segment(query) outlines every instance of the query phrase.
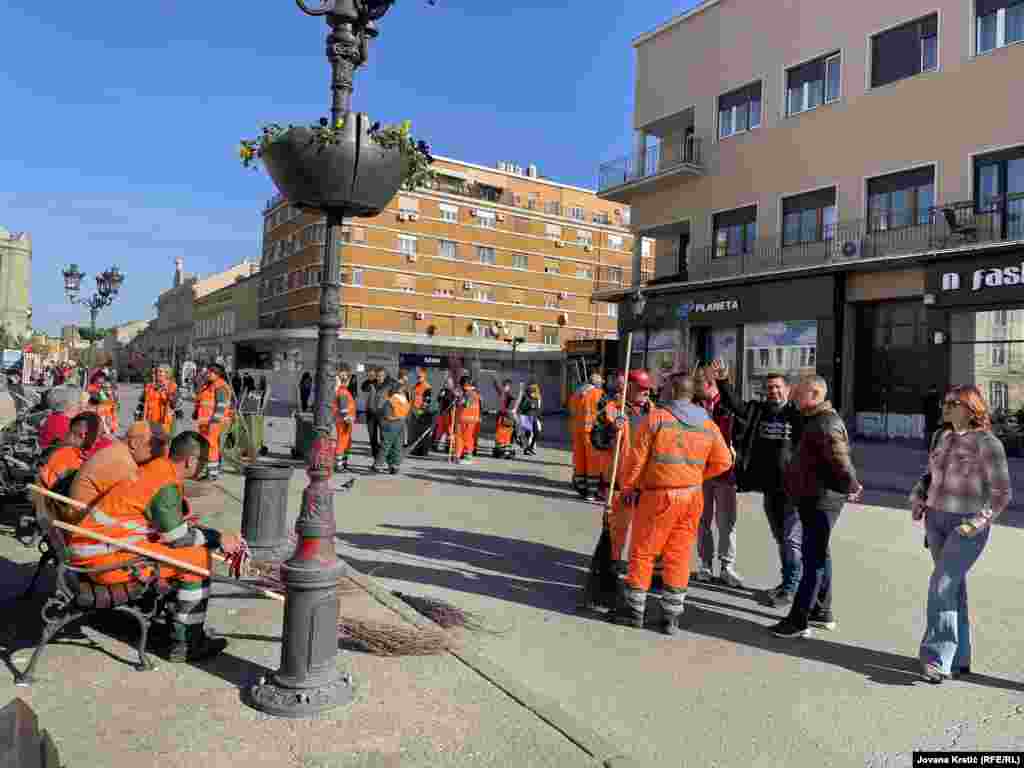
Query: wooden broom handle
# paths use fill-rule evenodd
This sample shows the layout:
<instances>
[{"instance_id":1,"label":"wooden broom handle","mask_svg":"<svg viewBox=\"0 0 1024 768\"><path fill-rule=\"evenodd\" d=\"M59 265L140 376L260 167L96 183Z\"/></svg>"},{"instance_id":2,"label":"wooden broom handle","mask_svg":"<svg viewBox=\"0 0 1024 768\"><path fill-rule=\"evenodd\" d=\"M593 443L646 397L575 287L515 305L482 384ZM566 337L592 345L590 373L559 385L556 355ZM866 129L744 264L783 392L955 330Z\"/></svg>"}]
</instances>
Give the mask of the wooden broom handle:
<instances>
[{"instance_id":1,"label":"wooden broom handle","mask_svg":"<svg viewBox=\"0 0 1024 768\"><path fill-rule=\"evenodd\" d=\"M613 462L610 482L605 505L606 514L611 508L614 496L616 479L624 430L619 429L616 434L616 443L613 458ZM628 379L630 371L633 331L628 333L627 342L624 380L620 399L619 414L625 418L625 408L628 385Z\"/></svg>"}]
</instances>

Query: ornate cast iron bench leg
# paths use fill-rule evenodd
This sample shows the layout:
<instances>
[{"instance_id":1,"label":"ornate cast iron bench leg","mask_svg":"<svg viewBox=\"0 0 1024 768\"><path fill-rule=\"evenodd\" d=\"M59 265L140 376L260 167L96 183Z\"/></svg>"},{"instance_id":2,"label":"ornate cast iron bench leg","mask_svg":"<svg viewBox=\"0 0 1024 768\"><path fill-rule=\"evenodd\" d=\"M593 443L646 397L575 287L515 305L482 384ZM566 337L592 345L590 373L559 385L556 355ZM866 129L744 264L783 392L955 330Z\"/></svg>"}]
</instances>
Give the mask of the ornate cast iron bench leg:
<instances>
[{"instance_id":1,"label":"ornate cast iron bench leg","mask_svg":"<svg viewBox=\"0 0 1024 768\"><path fill-rule=\"evenodd\" d=\"M28 599L33 594L39 578L48 563L52 563L55 567L58 563L58 559L49 542L44 538L39 540L38 544L41 554L41 556L29 585L25 591L19 597L21 600Z\"/></svg>"},{"instance_id":2,"label":"ornate cast iron bench leg","mask_svg":"<svg viewBox=\"0 0 1024 768\"><path fill-rule=\"evenodd\" d=\"M47 646L56 635L70 623L88 617L92 611L78 609L68 600L66 595L59 594L48 599L43 609L42 614L45 624L41 638L24 672L17 673L15 677L16 686L27 687L36 681L33 672Z\"/></svg>"}]
</instances>

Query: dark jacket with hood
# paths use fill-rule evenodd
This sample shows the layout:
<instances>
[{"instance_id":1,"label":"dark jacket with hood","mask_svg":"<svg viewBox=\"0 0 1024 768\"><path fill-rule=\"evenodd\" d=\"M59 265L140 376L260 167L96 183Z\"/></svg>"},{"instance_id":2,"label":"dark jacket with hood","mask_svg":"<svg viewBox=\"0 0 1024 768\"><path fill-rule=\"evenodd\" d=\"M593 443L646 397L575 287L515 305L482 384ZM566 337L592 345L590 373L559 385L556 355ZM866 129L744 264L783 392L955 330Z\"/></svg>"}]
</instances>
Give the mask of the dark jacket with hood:
<instances>
[{"instance_id":1,"label":"dark jacket with hood","mask_svg":"<svg viewBox=\"0 0 1024 768\"><path fill-rule=\"evenodd\" d=\"M828 400L804 415L803 429L792 460L785 473L785 489L792 500L821 499L831 494L849 494L858 488L859 484L850 454L850 445L846 425Z\"/></svg>"}]
</instances>

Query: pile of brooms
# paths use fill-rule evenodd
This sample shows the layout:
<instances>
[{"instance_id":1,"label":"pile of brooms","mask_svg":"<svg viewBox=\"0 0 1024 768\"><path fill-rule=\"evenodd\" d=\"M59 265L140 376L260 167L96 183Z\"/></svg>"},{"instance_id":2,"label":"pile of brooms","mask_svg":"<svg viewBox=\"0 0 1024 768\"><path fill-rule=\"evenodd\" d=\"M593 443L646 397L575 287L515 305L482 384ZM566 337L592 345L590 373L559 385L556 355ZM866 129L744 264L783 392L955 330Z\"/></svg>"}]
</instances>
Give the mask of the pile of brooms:
<instances>
[{"instance_id":1,"label":"pile of brooms","mask_svg":"<svg viewBox=\"0 0 1024 768\"><path fill-rule=\"evenodd\" d=\"M434 623L436 627L394 623L341 617L338 626L339 641L346 647L382 656L437 655L455 648L458 640L447 630L489 631L477 616L439 599L419 597L395 591L393 595ZM205 569L108 537L91 530L57 520L50 520L51 525L62 530L81 535L207 578L214 582L235 585L283 602L285 589L280 572L280 563L253 563L243 542L241 552L229 559L214 554L215 559L227 563L231 577L218 576ZM32 491L53 501L85 511L90 510L87 505L36 485L29 485ZM339 594L361 590L356 583L343 576L338 585Z\"/></svg>"}]
</instances>

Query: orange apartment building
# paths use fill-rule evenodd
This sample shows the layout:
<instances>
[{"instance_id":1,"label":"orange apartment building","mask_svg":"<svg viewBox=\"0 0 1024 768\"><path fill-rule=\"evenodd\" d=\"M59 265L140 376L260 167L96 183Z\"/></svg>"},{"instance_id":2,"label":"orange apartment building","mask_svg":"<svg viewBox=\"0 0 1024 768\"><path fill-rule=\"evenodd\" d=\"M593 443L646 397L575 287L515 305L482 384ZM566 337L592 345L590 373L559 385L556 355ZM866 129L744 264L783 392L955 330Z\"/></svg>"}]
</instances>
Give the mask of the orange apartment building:
<instances>
[{"instance_id":1,"label":"orange apartment building","mask_svg":"<svg viewBox=\"0 0 1024 768\"><path fill-rule=\"evenodd\" d=\"M518 376L540 379L549 397L559 391L566 341L617 338L617 304L592 299L595 291L631 285L635 249L637 262L653 270L653 257L644 243L634 242L627 206L598 199L594 191L542 179L535 168L501 162L496 169L440 157L433 167L438 177L432 187L402 192L375 218L349 220L335 251L342 263L341 328L337 356L355 367L380 364L392 369L420 364L433 369L432 376L441 377L447 367L494 373L514 368ZM296 371L314 367L324 226L322 216L300 212L278 196L264 210L264 239L259 291L259 328L237 338L240 364Z\"/></svg>"}]
</instances>

